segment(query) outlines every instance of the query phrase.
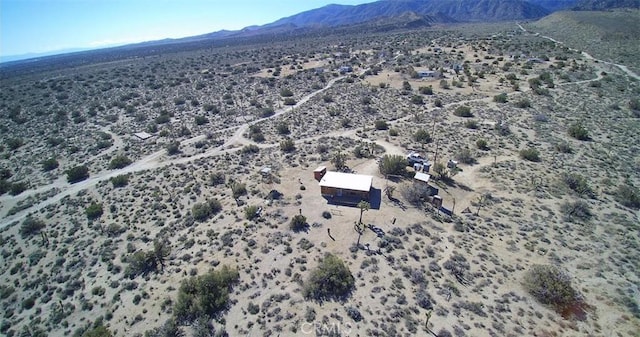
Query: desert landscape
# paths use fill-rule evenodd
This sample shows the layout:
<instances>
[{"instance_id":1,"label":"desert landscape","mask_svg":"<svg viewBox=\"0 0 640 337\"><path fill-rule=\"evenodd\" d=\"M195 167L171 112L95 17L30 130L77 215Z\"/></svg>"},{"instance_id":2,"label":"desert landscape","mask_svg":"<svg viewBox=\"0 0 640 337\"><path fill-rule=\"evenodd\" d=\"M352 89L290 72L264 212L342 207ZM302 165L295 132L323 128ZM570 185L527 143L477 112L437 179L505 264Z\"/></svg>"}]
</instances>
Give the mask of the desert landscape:
<instances>
[{"instance_id":1,"label":"desert landscape","mask_svg":"<svg viewBox=\"0 0 640 337\"><path fill-rule=\"evenodd\" d=\"M402 31L250 42L38 71L1 71L0 272L1 335L13 336L640 336L640 88L636 65L617 59L614 53L579 48L550 31L548 21L458 25ZM345 202L323 195L313 170L324 165L329 170L373 177L368 202ZM417 180L407 154L418 153L430 163L428 183Z\"/></svg>"}]
</instances>

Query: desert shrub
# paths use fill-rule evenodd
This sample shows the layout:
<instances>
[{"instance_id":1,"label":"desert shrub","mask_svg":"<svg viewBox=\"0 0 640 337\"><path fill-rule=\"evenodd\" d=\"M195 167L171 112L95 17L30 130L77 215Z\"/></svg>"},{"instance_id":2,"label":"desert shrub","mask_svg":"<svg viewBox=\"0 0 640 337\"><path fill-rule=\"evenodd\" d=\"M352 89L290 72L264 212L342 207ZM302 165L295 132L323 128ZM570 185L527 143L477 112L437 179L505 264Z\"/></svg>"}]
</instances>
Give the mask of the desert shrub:
<instances>
[{"instance_id":1,"label":"desert shrub","mask_svg":"<svg viewBox=\"0 0 640 337\"><path fill-rule=\"evenodd\" d=\"M637 188L629 184L623 184L618 187L615 193L615 200L627 207L635 209L640 209L640 190Z\"/></svg>"},{"instance_id":2,"label":"desert shrub","mask_svg":"<svg viewBox=\"0 0 640 337\"><path fill-rule=\"evenodd\" d=\"M521 158L530 161L535 162L540 162L539 151L534 148L528 148L520 151L519 154Z\"/></svg>"},{"instance_id":3,"label":"desert shrub","mask_svg":"<svg viewBox=\"0 0 640 337\"><path fill-rule=\"evenodd\" d=\"M341 259L331 254L327 254L322 260L317 268L311 272L309 279L305 282L303 292L306 298L318 300L337 299L337 300L344 299L352 292L355 286L355 279L348 268Z\"/></svg>"},{"instance_id":4,"label":"desert shrub","mask_svg":"<svg viewBox=\"0 0 640 337\"><path fill-rule=\"evenodd\" d=\"M190 323L202 318L211 319L227 308L230 291L235 283L239 281L239 275L238 271L225 265L221 268L217 270L212 270L205 274L200 276L195 276L182 281L178 293L177 300L174 306L174 316L178 322L185 323Z\"/></svg>"},{"instance_id":5,"label":"desert shrub","mask_svg":"<svg viewBox=\"0 0 640 337\"><path fill-rule=\"evenodd\" d=\"M75 183L85 180L90 177L89 176L89 172L88 168L84 165L79 165L81 166L76 166L71 168L66 171L67 177L67 181L72 184Z\"/></svg>"},{"instance_id":6,"label":"desert shrub","mask_svg":"<svg viewBox=\"0 0 640 337\"><path fill-rule=\"evenodd\" d=\"M470 165L475 163L477 161L476 160L473 156L470 149L466 148L463 148L456 153L455 157L459 162Z\"/></svg>"},{"instance_id":7,"label":"desert shrub","mask_svg":"<svg viewBox=\"0 0 640 337\"><path fill-rule=\"evenodd\" d=\"M259 207L254 205L249 206L245 207L244 211L245 213L245 217L247 220L251 220L255 219L258 215Z\"/></svg>"},{"instance_id":8,"label":"desert shrub","mask_svg":"<svg viewBox=\"0 0 640 337\"><path fill-rule=\"evenodd\" d=\"M406 183L401 185L400 189L400 193L405 200L410 204L416 206L421 206L427 196L429 196L429 189L426 184L416 183Z\"/></svg>"},{"instance_id":9,"label":"desert shrub","mask_svg":"<svg viewBox=\"0 0 640 337\"><path fill-rule=\"evenodd\" d=\"M382 120L376 120L375 123L375 129L378 130L387 130L389 127L386 121Z\"/></svg>"},{"instance_id":10,"label":"desert shrub","mask_svg":"<svg viewBox=\"0 0 640 337\"><path fill-rule=\"evenodd\" d=\"M476 145L478 149L483 150L487 150L489 149L488 144L486 140L481 138L476 141Z\"/></svg>"},{"instance_id":11,"label":"desert shrub","mask_svg":"<svg viewBox=\"0 0 640 337\"><path fill-rule=\"evenodd\" d=\"M423 97L419 95L413 95L411 99L411 102L414 104L419 105L423 105L424 103Z\"/></svg>"},{"instance_id":12,"label":"desert shrub","mask_svg":"<svg viewBox=\"0 0 640 337\"><path fill-rule=\"evenodd\" d=\"M573 150L569 143L564 142L560 142L555 145L556 150L561 153L564 153L569 154L573 153Z\"/></svg>"},{"instance_id":13,"label":"desert shrub","mask_svg":"<svg viewBox=\"0 0 640 337\"><path fill-rule=\"evenodd\" d=\"M564 173L561 178L562 181L565 186L578 194L582 196L593 197L595 193L589 185L587 179L581 175L577 173Z\"/></svg>"},{"instance_id":14,"label":"desert shrub","mask_svg":"<svg viewBox=\"0 0 640 337\"><path fill-rule=\"evenodd\" d=\"M117 175L119 176L112 177L110 180L114 188L120 188L125 186L128 185L129 177L128 175Z\"/></svg>"},{"instance_id":15,"label":"desert shrub","mask_svg":"<svg viewBox=\"0 0 640 337\"><path fill-rule=\"evenodd\" d=\"M97 326L84 332L85 333L81 336L84 337L111 337L113 336L110 330L103 325L101 324Z\"/></svg>"},{"instance_id":16,"label":"desert shrub","mask_svg":"<svg viewBox=\"0 0 640 337\"><path fill-rule=\"evenodd\" d=\"M193 206L191 211L194 218L199 221L204 221L208 219L222 210L222 206L220 202L216 199L209 199L202 203L197 203Z\"/></svg>"},{"instance_id":17,"label":"desert shrub","mask_svg":"<svg viewBox=\"0 0 640 337\"><path fill-rule=\"evenodd\" d=\"M249 302L247 307L247 311L251 314L253 315L258 314L260 310L260 306L259 305L252 303L254 302Z\"/></svg>"},{"instance_id":18,"label":"desert shrub","mask_svg":"<svg viewBox=\"0 0 640 337\"><path fill-rule=\"evenodd\" d=\"M478 129L479 126L476 120L466 120L464 124L465 127L471 129Z\"/></svg>"},{"instance_id":19,"label":"desert shrub","mask_svg":"<svg viewBox=\"0 0 640 337\"><path fill-rule=\"evenodd\" d=\"M7 193L11 188L11 183L5 179L0 179L0 195Z\"/></svg>"},{"instance_id":20,"label":"desert shrub","mask_svg":"<svg viewBox=\"0 0 640 337\"><path fill-rule=\"evenodd\" d=\"M582 200L578 200L573 202L566 202L560 205L560 209L564 216L564 220L572 222L579 221L586 221L590 220L593 215L589 204Z\"/></svg>"},{"instance_id":21,"label":"desert shrub","mask_svg":"<svg viewBox=\"0 0 640 337\"><path fill-rule=\"evenodd\" d=\"M288 138L280 142L280 150L284 152L292 152L296 149L294 141L292 139Z\"/></svg>"},{"instance_id":22,"label":"desert shrub","mask_svg":"<svg viewBox=\"0 0 640 337\"><path fill-rule=\"evenodd\" d=\"M285 135L290 133L290 130L288 124L284 122L280 122L276 127L277 132L281 135Z\"/></svg>"},{"instance_id":23,"label":"desert shrub","mask_svg":"<svg viewBox=\"0 0 640 337\"><path fill-rule=\"evenodd\" d=\"M523 283L524 287L536 300L542 304L551 306L557 311L562 313L572 309L583 305L583 300L582 296L572 285L571 278L567 273L552 265L534 265L525 273Z\"/></svg>"},{"instance_id":24,"label":"desert shrub","mask_svg":"<svg viewBox=\"0 0 640 337\"><path fill-rule=\"evenodd\" d=\"M262 109L260 115L262 118L266 118L274 115L275 113L275 111L273 107L266 107Z\"/></svg>"},{"instance_id":25,"label":"desert shrub","mask_svg":"<svg viewBox=\"0 0 640 337\"><path fill-rule=\"evenodd\" d=\"M505 103L508 101L508 97L506 93L502 93L497 95L496 94L493 98L493 101L499 103Z\"/></svg>"},{"instance_id":26,"label":"desert shrub","mask_svg":"<svg viewBox=\"0 0 640 337\"><path fill-rule=\"evenodd\" d=\"M24 142L22 138L10 138L5 141L5 142L8 148L12 151L13 151L24 145Z\"/></svg>"},{"instance_id":27,"label":"desert shrub","mask_svg":"<svg viewBox=\"0 0 640 337\"><path fill-rule=\"evenodd\" d=\"M424 129L418 129L413 135L413 139L417 142L424 144L428 143L432 141L432 139L429 133Z\"/></svg>"},{"instance_id":28,"label":"desert shrub","mask_svg":"<svg viewBox=\"0 0 640 337\"><path fill-rule=\"evenodd\" d=\"M144 275L151 272L155 271L157 267L157 262L153 251L138 251L133 254L127 257L126 261L128 262L128 265L124 272L124 275L132 279L139 275Z\"/></svg>"},{"instance_id":29,"label":"desert shrub","mask_svg":"<svg viewBox=\"0 0 640 337\"><path fill-rule=\"evenodd\" d=\"M399 135L399 133L398 129L392 128L390 128L389 131L389 136L394 137Z\"/></svg>"},{"instance_id":30,"label":"desert shrub","mask_svg":"<svg viewBox=\"0 0 640 337\"><path fill-rule=\"evenodd\" d=\"M433 95L433 89L431 85L427 86L423 86L419 87L419 92L424 95Z\"/></svg>"},{"instance_id":31,"label":"desert shrub","mask_svg":"<svg viewBox=\"0 0 640 337\"><path fill-rule=\"evenodd\" d=\"M42 163L41 161L42 169L42 171L45 172L51 171L57 168L58 168L59 164L57 160L54 158L50 158L46 160L45 159Z\"/></svg>"},{"instance_id":32,"label":"desert shrub","mask_svg":"<svg viewBox=\"0 0 640 337\"><path fill-rule=\"evenodd\" d=\"M356 322L358 322L362 320L363 318L360 312L356 307L351 306L346 308L347 315L351 318Z\"/></svg>"},{"instance_id":33,"label":"desert shrub","mask_svg":"<svg viewBox=\"0 0 640 337\"><path fill-rule=\"evenodd\" d=\"M85 210L86 215L89 220L93 220L99 218L103 213L103 208L102 204L97 204L99 203L92 202Z\"/></svg>"},{"instance_id":34,"label":"desert shrub","mask_svg":"<svg viewBox=\"0 0 640 337\"><path fill-rule=\"evenodd\" d=\"M207 117L199 115L198 115L194 117L194 120L195 124L200 126L205 124L209 123L209 121Z\"/></svg>"},{"instance_id":35,"label":"desert shrub","mask_svg":"<svg viewBox=\"0 0 640 337\"><path fill-rule=\"evenodd\" d=\"M293 92L289 89L287 88L283 88L282 90L281 88L280 95L283 97L291 97L293 96Z\"/></svg>"},{"instance_id":36,"label":"desert shrub","mask_svg":"<svg viewBox=\"0 0 640 337\"><path fill-rule=\"evenodd\" d=\"M241 149L241 153L244 154L254 154L259 152L260 150L260 149L257 145L253 144L248 144L250 145L246 145Z\"/></svg>"},{"instance_id":37,"label":"desert shrub","mask_svg":"<svg viewBox=\"0 0 640 337\"><path fill-rule=\"evenodd\" d=\"M118 155L111 160L109 164L109 169L120 169L125 167L131 164L132 162L129 158L123 155Z\"/></svg>"},{"instance_id":38,"label":"desert shrub","mask_svg":"<svg viewBox=\"0 0 640 337\"><path fill-rule=\"evenodd\" d=\"M455 109L454 114L454 115L460 117L464 117L468 118L469 117L473 117L473 113L471 112L471 108L467 106L459 106Z\"/></svg>"},{"instance_id":39,"label":"desert shrub","mask_svg":"<svg viewBox=\"0 0 640 337\"><path fill-rule=\"evenodd\" d=\"M295 231L299 231L304 230L307 226L307 220L305 216L300 214L298 214L293 217L290 222L289 227L291 230Z\"/></svg>"},{"instance_id":40,"label":"desert shrub","mask_svg":"<svg viewBox=\"0 0 640 337\"><path fill-rule=\"evenodd\" d=\"M180 151L180 144L178 141L174 141L167 144L166 149L168 155L175 155L179 153Z\"/></svg>"},{"instance_id":41,"label":"desert shrub","mask_svg":"<svg viewBox=\"0 0 640 337\"><path fill-rule=\"evenodd\" d=\"M285 98L283 104L286 105L291 106L296 104L296 103L295 99L288 97L289 98Z\"/></svg>"},{"instance_id":42,"label":"desert shrub","mask_svg":"<svg viewBox=\"0 0 640 337\"><path fill-rule=\"evenodd\" d=\"M578 123L574 123L569 127L568 131L568 135L576 139L584 141L589 140L590 138L588 131L588 130L584 128L582 124Z\"/></svg>"},{"instance_id":43,"label":"desert shrub","mask_svg":"<svg viewBox=\"0 0 640 337\"><path fill-rule=\"evenodd\" d=\"M640 99L636 98L634 98L629 101L629 108L634 111L640 111Z\"/></svg>"},{"instance_id":44,"label":"desert shrub","mask_svg":"<svg viewBox=\"0 0 640 337\"><path fill-rule=\"evenodd\" d=\"M38 233L45 227L45 223L41 220L30 216L28 216L22 223L19 231L22 237L25 238Z\"/></svg>"},{"instance_id":45,"label":"desert shrub","mask_svg":"<svg viewBox=\"0 0 640 337\"><path fill-rule=\"evenodd\" d=\"M323 211L322 213L322 217L326 219L331 219L332 217L332 215L330 211Z\"/></svg>"},{"instance_id":46,"label":"desert shrub","mask_svg":"<svg viewBox=\"0 0 640 337\"><path fill-rule=\"evenodd\" d=\"M408 161L404 156L400 155L384 155L381 159L379 163L379 172L384 175L396 175L405 176L407 173L406 167L408 166Z\"/></svg>"},{"instance_id":47,"label":"desert shrub","mask_svg":"<svg viewBox=\"0 0 640 337\"><path fill-rule=\"evenodd\" d=\"M212 186L215 186L220 185L225 183L225 174L222 172L215 172L211 174L209 178L209 181Z\"/></svg>"},{"instance_id":48,"label":"desert shrub","mask_svg":"<svg viewBox=\"0 0 640 337\"><path fill-rule=\"evenodd\" d=\"M26 190L28 189L28 184L25 182L17 182L10 185L9 194L13 196L19 195L20 194Z\"/></svg>"},{"instance_id":49,"label":"desert shrub","mask_svg":"<svg viewBox=\"0 0 640 337\"><path fill-rule=\"evenodd\" d=\"M531 103L528 99L524 98L515 102L515 106L522 109L531 107Z\"/></svg>"},{"instance_id":50,"label":"desert shrub","mask_svg":"<svg viewBox=\"0 0 640 337\"><path fill-rule=\"evenodd\" d=\"M236 199L247 194L246 183L234 182L231 184L232 194L233 198Z\"/></svg>"},{"instance_id":51,"label":"desert shrub","mask_svg":"<svg viewBox=\"0 0 640 337\"><path fill-rule=\"evenodd\" d=\"M437 107L443 107L443 104L441 99L435 99L434 102L434 106Z\"/></svg>"}]
</instances>

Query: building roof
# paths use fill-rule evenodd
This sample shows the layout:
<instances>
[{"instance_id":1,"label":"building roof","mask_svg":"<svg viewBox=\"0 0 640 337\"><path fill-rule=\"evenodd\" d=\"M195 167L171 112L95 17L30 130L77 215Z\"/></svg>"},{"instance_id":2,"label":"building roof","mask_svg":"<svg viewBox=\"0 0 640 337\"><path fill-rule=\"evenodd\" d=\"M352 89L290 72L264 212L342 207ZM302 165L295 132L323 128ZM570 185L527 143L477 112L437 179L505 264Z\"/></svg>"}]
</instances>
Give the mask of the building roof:
<instances>
[{"instance_id":1,"label":"building roof","mask_svg":"<svg viewBox=\"0 0 640 337\"><path fill-rule=\"evenodd\" d=\"M430 178L430 175L422 172L416 172L414 179L415 179L422 182L428 183Z\"/></svg>"},{"instance_id":2,"label":"building roof","mask_svg":"<svg viewBox=\"0 0 640 337\"><path fill-rule=\"evenodd\" d=\"M329 187L349 190L362 191L368 192L371 189L373 176L328 171L322 178L318 184L322 187Z\"/></svg>"},{"instance_id":3,"label":"building roof","mask_svg":"<svg viewBox=\"0 0 640 337\"><path fill-rule=\"evenodd\" d=\"M140 139L145 140L151 137L152 137L152 135L146 132L140 132L133 134Z\"/></svg>"}]
</instances>

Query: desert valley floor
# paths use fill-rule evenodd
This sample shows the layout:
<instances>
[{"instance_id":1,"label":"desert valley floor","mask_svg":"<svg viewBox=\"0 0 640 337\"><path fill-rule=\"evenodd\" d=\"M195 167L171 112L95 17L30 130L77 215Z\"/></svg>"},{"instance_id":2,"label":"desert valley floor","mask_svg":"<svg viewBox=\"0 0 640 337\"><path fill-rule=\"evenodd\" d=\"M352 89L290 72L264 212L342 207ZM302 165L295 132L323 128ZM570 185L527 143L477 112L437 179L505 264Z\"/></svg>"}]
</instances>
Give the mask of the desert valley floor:
<instances>
[{"instance_id":1,"label":"desert valley floor","mask_svg":"<svg viewBox=\"0 0 640 337\"><path fill-rule=\"evenodd\" d=\"M636 73L609 60L600 60L536 32L534 25L510 23L445 29L324 38L210 48L3 77L0 95L2 118L0 221L0 304L2 311L0 334L11 336L79 336L102 325L115 336L167 336L181 328L189 335L274 336L640 336L640 217L638 201L640 182L640 87ZM227 266L239 274L219 312L207 319L180 321L182 283ZM313 171L319 166L373 176L373 192L368 209L336 203L322 195ZM353 275L354 285L347 296L319 300L307 297L310 276L328 252L339 258ZM538 302L526 287L534 266L553 266L569 278L579 301L563 308ZM414 178L411 165L385 172L384 162L403 159L414 151L432 161L429 184L438 190L444 210L435 209ZM299 214L307 221L301 230L291 230L290 225ZM360 217L365 225L360 236L354 228ZM146 252L156 252L150 263Z\"/></svg>"}]
</instances>

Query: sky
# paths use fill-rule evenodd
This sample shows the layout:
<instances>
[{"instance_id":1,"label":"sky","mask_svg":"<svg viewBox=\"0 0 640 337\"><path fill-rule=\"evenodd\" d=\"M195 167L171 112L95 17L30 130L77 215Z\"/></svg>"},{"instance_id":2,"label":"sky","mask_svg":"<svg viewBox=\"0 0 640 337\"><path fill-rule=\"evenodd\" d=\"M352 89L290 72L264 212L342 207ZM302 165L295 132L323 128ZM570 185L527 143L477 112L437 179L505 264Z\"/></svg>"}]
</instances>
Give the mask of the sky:
<instances>
[{"instance_id":1,"label":"sky","mask_svg":"<svg viewBox=\"0 0 640 337\"><path fill-rule=\"evenodd\" d=\"M270 23L280 18L333 3L353 5L371 2L374 0L0 0L0 57L37 53L44 53L74 49L89 49L169 38L177 38L208 33L224 29L235 30L248 26Z\"/></svg>"}]
</instances>

